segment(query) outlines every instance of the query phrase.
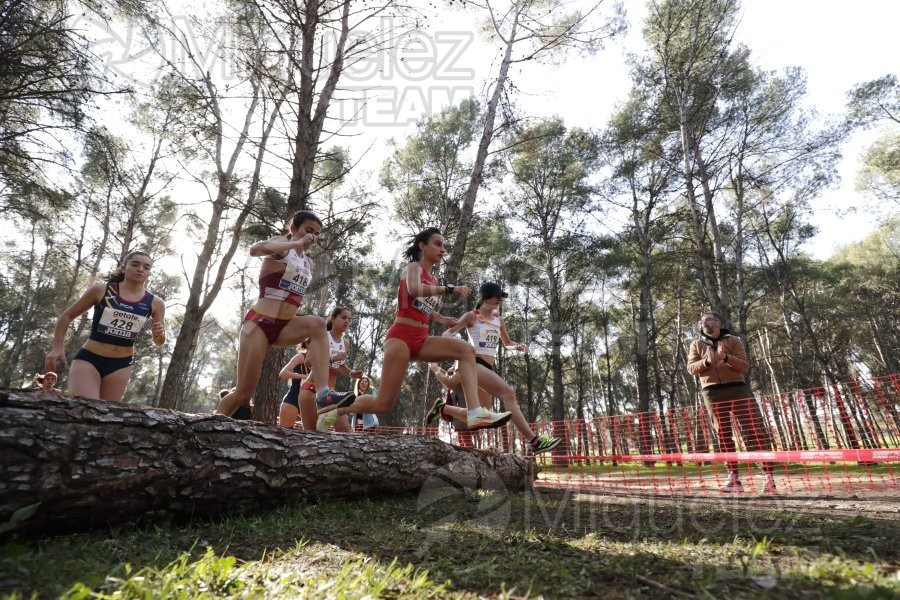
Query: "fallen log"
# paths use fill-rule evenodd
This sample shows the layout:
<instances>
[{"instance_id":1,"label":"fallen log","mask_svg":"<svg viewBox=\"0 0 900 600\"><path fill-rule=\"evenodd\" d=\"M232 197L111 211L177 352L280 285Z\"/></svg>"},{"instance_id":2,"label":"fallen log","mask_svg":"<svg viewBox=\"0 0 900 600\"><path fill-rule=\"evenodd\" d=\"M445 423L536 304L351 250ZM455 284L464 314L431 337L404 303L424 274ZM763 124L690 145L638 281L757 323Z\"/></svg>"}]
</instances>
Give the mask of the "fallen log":
<instances>
[{"instance_id":1,"label":"fallen log","mask_svg":"<svg viewBox=\"0 0 900 600\"><path fill-rule=\"evenodd\" d=\"M267 509L300 497L334 498L413 493L439 480L455 487L525 489L534 478L533 462L518 456L458 447L430 437L305 432L209 414L187 414L165 409L120 404L41 393L36 390L0 390L0 528L26 532L60 531L87 528L104 524L155 518L163 514L189 516L242 513Z\"/></svg>"}]
</instances>

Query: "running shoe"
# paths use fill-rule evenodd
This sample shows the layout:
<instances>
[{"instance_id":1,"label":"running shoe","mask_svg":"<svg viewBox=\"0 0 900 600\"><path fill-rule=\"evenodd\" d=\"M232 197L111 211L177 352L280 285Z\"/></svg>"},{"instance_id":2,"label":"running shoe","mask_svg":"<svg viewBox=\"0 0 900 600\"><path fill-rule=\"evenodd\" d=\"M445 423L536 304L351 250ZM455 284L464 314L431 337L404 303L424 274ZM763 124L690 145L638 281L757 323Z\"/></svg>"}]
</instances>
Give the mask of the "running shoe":
<instances>
[{"instance_id":1,"label":"running shoe","mask_svg":"<svg viewBox=\"0 0 900 600\"><path fill-rule=\"evenodd\" d=\"M318 414L322 414L349 406L354 403L356 396L351 392L321 391L316 397L316 401L318 409Z\"/></svg>"},{"instance_id":2,"label":"running shoe","mask_svg":"<svg viewBox=\"0 0 900 600\"><path fill-rule=\"evenodd\" d=\"M334 424L338 418L338 414L335 409L327 413L322 414L317 418L316 431L321 432L327 432Z\"/></svg>"},{"instance_id":3,"label":"running shoe","mask_svg":"<svg viewBox=\"0 0 900 600\"><path fill-rule=\"evenodd\" d=\"M544 452L550 451L557 447L562 440L558 438L551 437L542 433L534 443L530 444L533 453L538 454Z\"/></svg>"},{"instance_id":4,"label":"running shoe","mask_svg":"<svg viewBox=\"0 0 900 600\"><path fill-rule=\"evenodd\" d=\"M478 407L474 412L470 411L467 416L467 424L469 429L490 428L500 427L508 422L512 416L510 412L494 413L482 407Z\"/></svg>"},{"instance_id":5,"label":"running shoe","mask_svg":"<svg viewBox=\"0 0 900 600\"><path fill-rule=\"evenodd\" d=\"M724 485L720 489L721 492L730 493L735 493L744 492L743 487L738 477L737 473L730 473Z\"/></svg>"},{"instance_id":6,"label":"running shoe","mask_svg":"<svg viewBox=\"0 0 900 600\"><path fill-rule=\"evenodd\" d=\"M427 412L425 418L425 425L428 426L437 420L441 415L441 410L446 403L442 397L437 398Z\"/></svg>"}]
</instances>

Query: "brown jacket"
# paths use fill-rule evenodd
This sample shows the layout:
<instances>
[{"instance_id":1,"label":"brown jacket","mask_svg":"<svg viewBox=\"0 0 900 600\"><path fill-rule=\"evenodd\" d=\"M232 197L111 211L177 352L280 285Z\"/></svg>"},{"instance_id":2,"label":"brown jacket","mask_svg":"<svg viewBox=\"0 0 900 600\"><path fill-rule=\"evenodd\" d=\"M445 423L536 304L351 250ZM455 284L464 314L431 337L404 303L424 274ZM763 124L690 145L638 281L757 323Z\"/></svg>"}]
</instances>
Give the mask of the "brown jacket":
<instances>
[{"instance_id":1,"label":"brown jacket","mask_svg":"<svg viewBox=\"0 0 900 600\"><path fill-rule=\"evenodd\" d=\"M687 367L690 375L699 376L701 388L724 383L745 382L743 375L748 369L749 363L743 345L739 337L726 333L718 341L719 346L725 348L725 361L717 359L707 365L707 348L711 346L711 342L705 338L701 338L692 342L689 349Z\"/></svg>"}]
</instances>

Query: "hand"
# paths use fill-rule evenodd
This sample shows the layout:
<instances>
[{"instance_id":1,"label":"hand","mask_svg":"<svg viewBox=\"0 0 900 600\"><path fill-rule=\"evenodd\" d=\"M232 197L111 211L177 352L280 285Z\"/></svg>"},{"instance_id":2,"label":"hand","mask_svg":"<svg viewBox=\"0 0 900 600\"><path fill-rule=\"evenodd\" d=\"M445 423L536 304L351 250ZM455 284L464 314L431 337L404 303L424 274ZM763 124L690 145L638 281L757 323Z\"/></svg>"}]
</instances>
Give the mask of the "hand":
<instances>
[{"instance_id":1,"label":"hand","mask_svg":"<svg viewBox=\"0 0 900 600\"><path fill-rule=\"evenodd\" d=\"M520 343L516 345L516 350L525 354L528 354L529 349L527 344L523 343Z\"/></svg>"},{"instance_id":2,"label":"hand","mask_svg":"<svg viewBox=\"0 0 900 600\"><path fill-rule=\"evenodd\" d=\"M165 336L165 329L163 324L161 320L155 318L151 318L151 329L153 338L161 338Z\"/></svg>"},{"instance_id":3,"label":"hand","mask_svg":"<svg viewBox=\"0 0 900 600\"><path fill-rule=\"evenodd\" d=\"M450 317L444 316L442 314L442 318L440 322L449 328L451 328L455 326L459 323L458 319ZM446 331L442 335L447 333Z\"/></svg>"},{"instance_id":4,"label":"hand","mask_svg":"<svg viewBox=\"0 0 900 600\"><path fill-rule=\"evenodd\" d=\"M360 370L352 370L350 373L350 377L353 379L360 379L364 373Z\"/></svg>"},{"instance_id":5,"label":"hand","mask_svg":"<svg viewBox=\"0 0 900 600\"><path fill-rule=\"evenodd\" d=\"M463 285L461 286L455 286L452 292L452 295L457 297L464 298L468 297L470 295L471 291L468 286Z\"/></svg>"},{"instance_id":6,"label":"hand","mask_svg":"<svg viewBox=\"0 0 900 600\"><path fill-rule=\"evenodd\" d=\"M63 349L54 349L46 355L44 372L57 371L57 363L60 362L65 366L67 366L67 360Z\"/></svg>"},{"instance_id":7,"label":"hand","mask_svg":"<svg viewBox=\"0 0 900 600\"><path fill-rule=\"evenodd\" d=\"M725 351L724 345L719 345L717 351L716 355L717 355L719 361L723 360L726 354L726 349Z\"/></svg>"},{"instance_id":8,"label":"hand","mask_svg":"<svg viewBox=\"0 0 900 600\"><path fill-rule=\"evenodd\" d=\"M297 239L297 243L295 249L301 252L304 252L313 246L316 242L318 238L317 236L311 233L307 233L307 234Z\"/></svg>"},{"instance_id":9,"label":"hand","mask_svg":"<svg viewBox=\"0 0 900 600\"><path fill-rule=\"evenodd\" d=\"M346 359L347 355L344 351L339 353L335 354L330 357L330 362L338 362Z\"/></svg>"}]
</instances>

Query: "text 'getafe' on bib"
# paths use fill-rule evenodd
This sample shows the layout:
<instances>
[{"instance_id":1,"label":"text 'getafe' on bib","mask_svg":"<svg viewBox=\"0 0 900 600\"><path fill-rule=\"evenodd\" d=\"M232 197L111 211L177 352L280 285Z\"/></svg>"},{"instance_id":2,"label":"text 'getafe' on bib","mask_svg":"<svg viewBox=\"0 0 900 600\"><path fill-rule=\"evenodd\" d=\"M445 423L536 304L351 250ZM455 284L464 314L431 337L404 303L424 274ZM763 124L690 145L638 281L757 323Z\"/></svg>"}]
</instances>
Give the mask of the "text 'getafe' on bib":
<instances>
[{"instance_id":1,"label":"text 'getafe' on bib","mask_svg":"<svg viewBox=\"0 0 900 600\"><path fill-rule=\"evenodd\" d=\"M106 306L104 308L97 325L97 330L99 333L126 340L134 341L147 321L148 317L134 314L120 309Z\"/></svg>"}]
</instances>

